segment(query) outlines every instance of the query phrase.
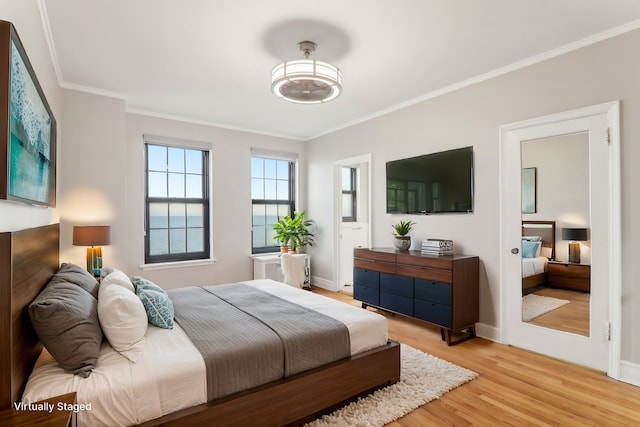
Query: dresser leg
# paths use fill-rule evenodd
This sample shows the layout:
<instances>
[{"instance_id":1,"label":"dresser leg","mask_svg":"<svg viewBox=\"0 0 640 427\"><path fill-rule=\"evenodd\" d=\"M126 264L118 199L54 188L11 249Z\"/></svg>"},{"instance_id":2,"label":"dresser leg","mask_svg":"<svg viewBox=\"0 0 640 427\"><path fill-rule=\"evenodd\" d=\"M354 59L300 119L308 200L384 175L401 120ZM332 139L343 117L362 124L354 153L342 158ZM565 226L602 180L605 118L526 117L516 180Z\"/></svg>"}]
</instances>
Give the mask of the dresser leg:
<instances>
[{"instance_id":1,"label":"dresser leg","mask_svg":"<svg viewBox=\"0 0 640 427\"><path fill-rule=\"evenodd\" d=\"M441 332L443 341L445 340L445 336L446 334L446 339L448 346L455 345L474 338L476 337L475 329L475 325L466 328L466 330L466 335L455 341L452 341L452 331L448 329L441 328ZM464 328L461 332L465 330Z\"/></svg>"}]
</instances>

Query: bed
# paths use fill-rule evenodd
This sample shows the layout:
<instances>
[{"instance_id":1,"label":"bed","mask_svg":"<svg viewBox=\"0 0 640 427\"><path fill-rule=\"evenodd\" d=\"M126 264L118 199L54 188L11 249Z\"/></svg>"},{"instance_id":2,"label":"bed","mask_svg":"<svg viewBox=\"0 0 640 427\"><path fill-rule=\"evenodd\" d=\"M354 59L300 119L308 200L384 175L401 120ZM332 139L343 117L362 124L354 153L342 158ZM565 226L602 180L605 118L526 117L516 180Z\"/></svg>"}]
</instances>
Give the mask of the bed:
<instances>
[{"instance_id":1,"label":"bed","mask_svg":"<svg viewBox=\"0 0 640 427\"><path fill-rule=\"evenodd\" d=\"M398 381L400 368L399 344L387 341L371 348L356 336L366 329L350 316L356 316L351 309L347 314L334 314L345 322L351 333L351 355L331 363L216 399L207 402L204 363L180 326L176 325L172 339L167 342L168 330L150 327L145 337L147 349L141 363L131 364L119 357L107 343L103 343L100 352L99 366L122 365L127 368L137 365L130 374L138 380L125 394L111 393L112 407L108 411L119 420L132 416L143 425L276 425L295 425L314 418L376 389ZM9 408L24 395L29 399L42 399L48 394L77 391L80 378L63 372L43 349L30 323L27 307L45 286L58 268L59 228L56 224L12 233L0 233L1 316L2 342L9 344L0 359L2 372L0 402L2 409ZM299 300L330 316L337 302L317 295L268 280L244 282L240 285L278 294L279 298ZM116 390L121 376L113 376L97 367L88 378L97 383L103 375L111 380L110 391ZM159 394L172 396L173 402L160 403ZM80 412L78 418L79 423L94 424ZM133 398L143 403L132 407L124 404ZM154 375L164 371L173 373L167 377ZM180 364L171 356L180 355ZM79 404L85 397L78 395ZM31 372L37 359L36 371Z\"/></svg>"},{"instance_id":2,"label":"bed","mask_svg":"<svg viewBox=\"0 0 640 427\"><path fill-rule=\"evenodd\" d=\"M555 254L555 221L522 221L522 238L523 242L522 255L522 291L547 283L547 264L549 260L552 260ZM541 242L534 254L528 253L527 249L534 246L528 246L537 242Z\"/></svg>"}]
</instances>

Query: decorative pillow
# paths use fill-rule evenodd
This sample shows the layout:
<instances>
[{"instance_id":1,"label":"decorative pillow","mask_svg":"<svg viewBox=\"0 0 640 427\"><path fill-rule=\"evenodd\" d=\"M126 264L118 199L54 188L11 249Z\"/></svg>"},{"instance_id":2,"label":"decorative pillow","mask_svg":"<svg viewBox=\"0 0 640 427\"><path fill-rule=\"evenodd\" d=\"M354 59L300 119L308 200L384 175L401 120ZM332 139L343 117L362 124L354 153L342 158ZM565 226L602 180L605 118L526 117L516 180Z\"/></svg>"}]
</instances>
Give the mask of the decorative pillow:
<instances>
[{"instance_id":1,"label":"decorative pillow","mask_svg":"<svg viewBox=\"0 0 640 427\"><path fill-rule=\"evenodd\" d=\"M99 284L95 278L86 269L71 263L62 263L59 269L49 282L52 283L56 283L63 282L75 284L79 286L86 291L91 294L94 298L98 299L98 292Z\"/></svg>"},{"instance_id":2,"label":"decorative pillow","mask_svg":"<svg viewBox=\"0 0 640 427\"><path fill-rule=\"evenodd\" d=\"M543 256L549 259L551 259L552 255L552 248L550 247L542 247L541 250L541 256Z\"/></svg>"},{"instance_id":3,"label":"decorative pillow","mask_svg":"<svg viewBox=\"0 0 640 427\"><path fill-rule=\"evenodd\" d=\"M523 236L522 238L523 240L527 240L533 242L538 242L542 241L542 237L540 236Z\"/></svg>"},{"instance_id":4,"label":"decorative pillow","mask_svg":"<svg viewBox=\"0 0 640 427\"><path fill-rule=\"evenodd\" d=\"M523 240L522 243L522 257L525 258L533 258L535 257L539 247L541 246L541 242L532 242L527 240Z\"/></svg>"},{"instance_id":5,"label":"decorative pillow","mask_svg":"<svg viewBox=\"0 0 640 427\"><path fill-rule=\"evenodd\" d=\"M539 242L535 242L538 243L534 257L539 257L541 254L542 247L542 243L541 241Z\"/></svg>"},{"instance_id":6,"label":"decorative pillow","mask_svg":"<svg viewBox=\"0 0 640 427\"><path fill-rule=\"evenodd\" d=\"M133 362L137 362L143 353L145 345L145 335L148 325L146 313L143 304L136 295L124 286L105 280L99 288L98 309L98 316L105 336L114 349Z\"/></svg>"},{"instance_id":7,"label":"decorative pillow","mask_svg":"<svg viewBox=\"0 0 640 427\"><path fill-rule=\"evenodd\" d=\"M173 329L174 306L168 295L164 290L154 283L146 279L134 275L133 279L136 289L136 293L144 305L147 315L148 321L152 324L161 328L168 329Z\"/></svg>"},{"instance_id":8,"label":"decorative pillow","mask_svg":"<svg viewBox=\"0 0 640 427\"><path fill-rule=\"evenodd\" d=\"M119 270L113 269L108 269L111 271L102 279L102 285L115 284L123 287L127 289L133 293L135 293L135 288L133 284L129 278L126 274Z\"/></svg>"},{"instance_id":9,"label":"decorative pillow","mask_svg":"<svg viewBox=\"0 0 640 427\"><path fill-rule=\"evenodd\" d=\"M40 340L60 366L67 371L87 378L97 362L103 337L102 331L99 321L97 308L98 282L84 269L72 264L63 264L47 285L28 307L31 322Z\"/></svg>"}]
</instances>

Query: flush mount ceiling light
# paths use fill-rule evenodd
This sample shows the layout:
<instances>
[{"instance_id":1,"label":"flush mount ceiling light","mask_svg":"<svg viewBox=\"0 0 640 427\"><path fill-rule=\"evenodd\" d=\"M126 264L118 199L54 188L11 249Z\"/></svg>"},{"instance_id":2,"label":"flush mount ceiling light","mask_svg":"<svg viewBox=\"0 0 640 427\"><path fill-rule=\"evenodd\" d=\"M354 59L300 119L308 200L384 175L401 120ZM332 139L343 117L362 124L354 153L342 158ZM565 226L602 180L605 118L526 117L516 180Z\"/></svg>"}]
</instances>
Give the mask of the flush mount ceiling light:
<instances>
[{"instance_id":1,"label":"flush mount ceiling light","mask_svg":"<svg viewBox=\"0 0 640 427\"><path fill-rule=\"evenodd\" d=\"M317 44L310 41L303 41L298 43L299 49L303 52L305 59L284 62L273 68L271 89L275 95L285 100L296 103L313 104L327 102L336 98L341 92L342 72L335 66L325 62L309 59L310 54L315 51Z\"/></svg>"}]
</instances>

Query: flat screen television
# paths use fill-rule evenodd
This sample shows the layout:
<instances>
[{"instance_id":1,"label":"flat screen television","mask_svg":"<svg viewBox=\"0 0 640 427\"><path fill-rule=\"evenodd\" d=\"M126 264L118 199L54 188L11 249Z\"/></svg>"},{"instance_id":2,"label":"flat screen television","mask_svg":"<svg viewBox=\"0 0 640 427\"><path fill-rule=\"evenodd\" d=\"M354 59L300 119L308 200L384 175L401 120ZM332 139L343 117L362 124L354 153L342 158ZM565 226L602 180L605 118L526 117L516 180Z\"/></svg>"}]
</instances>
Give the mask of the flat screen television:
<instances>
[{"instance_id":1,"label":"flat screen television","mask_svg":"<svg viewBox=\"0 0 640 427\"><path fill-rule=\"evenodd\" d=\"M400 213L409 214L468 213L473 212L473 182L474 178L473 155L473 146L456 149L386 162L387 201L387 213L394 214Z\"/></svg>"}]
</instances>

